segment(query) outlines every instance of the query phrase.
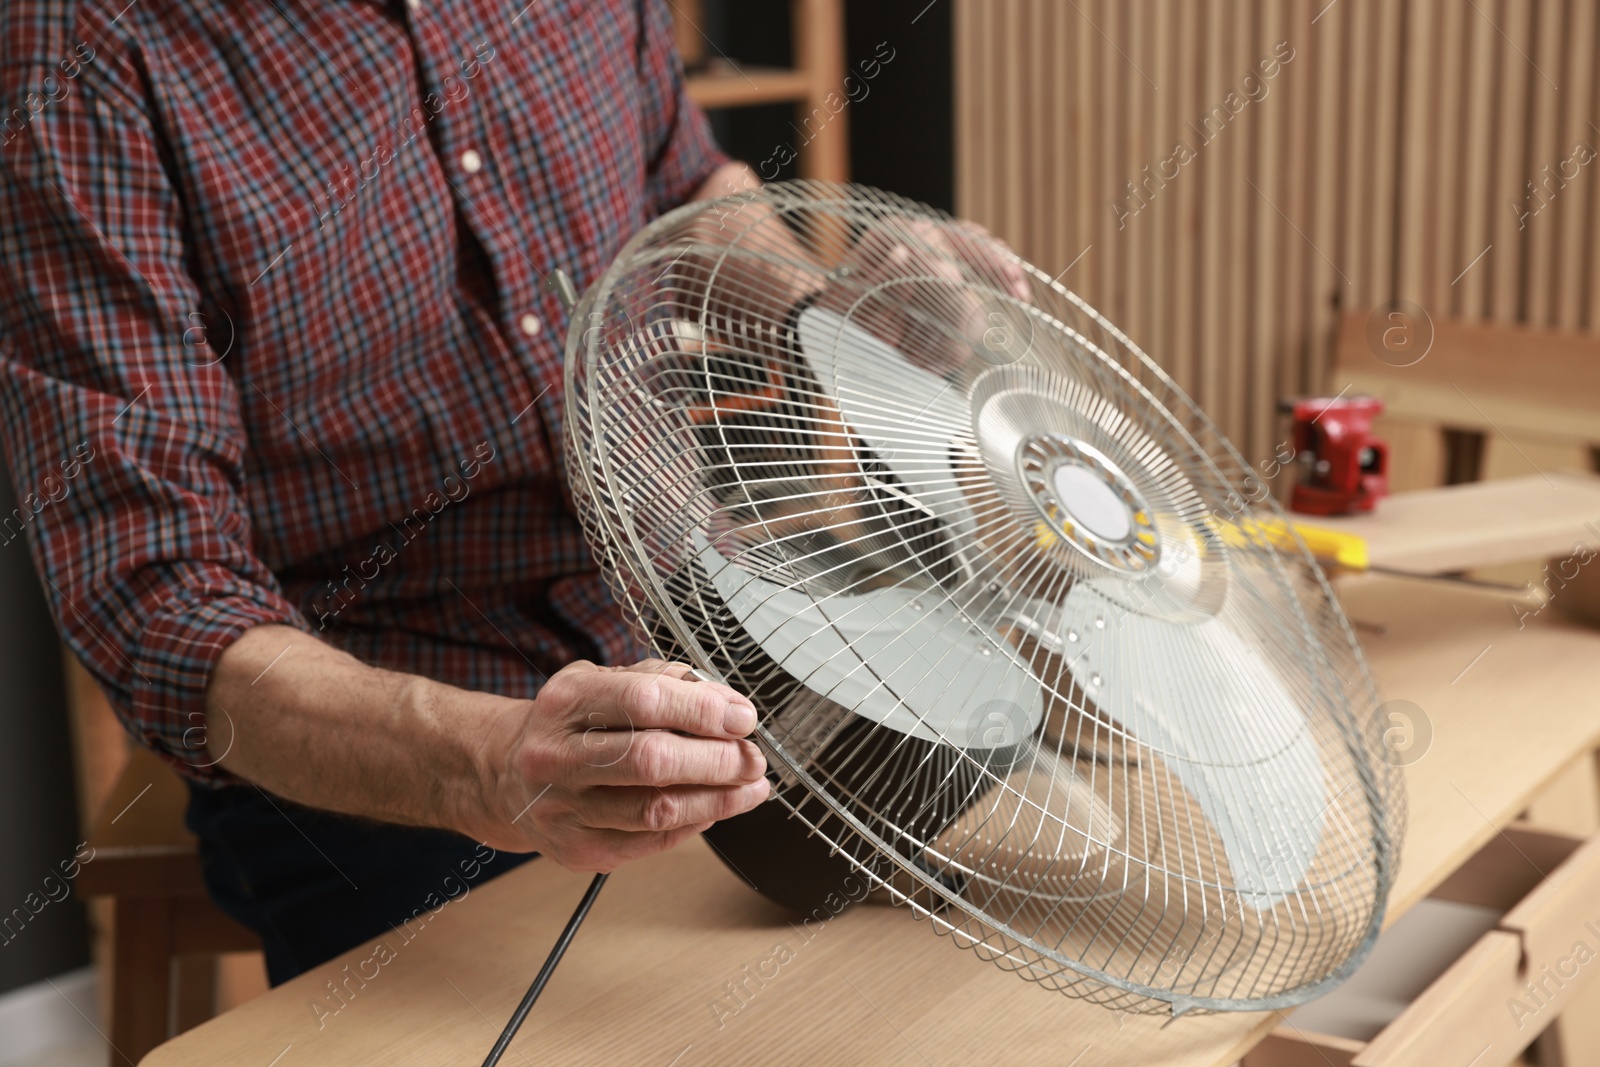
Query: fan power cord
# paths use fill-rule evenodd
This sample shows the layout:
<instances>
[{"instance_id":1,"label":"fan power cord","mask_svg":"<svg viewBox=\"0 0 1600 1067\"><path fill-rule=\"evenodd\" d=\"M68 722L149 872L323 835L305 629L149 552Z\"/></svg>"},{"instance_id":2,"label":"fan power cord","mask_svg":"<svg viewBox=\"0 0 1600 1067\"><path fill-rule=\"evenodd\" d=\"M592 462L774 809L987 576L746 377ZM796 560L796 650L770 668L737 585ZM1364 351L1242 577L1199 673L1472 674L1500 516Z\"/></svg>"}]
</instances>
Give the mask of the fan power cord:
<instances>
[{"instance_id":1,"label":"fan power cord","mask_svg":"<svg viewBox=\"0 0 1600 1067\"><path fill-rule=\"evenodd\" d=\"M609 875L601 872L595 875L582 899L577 906L560 936L552 948L541 969L519 1004L497 1041L484 1061L482 1067L496 1067L556 968L599 894Z\"/></svg>"}]
</instances>

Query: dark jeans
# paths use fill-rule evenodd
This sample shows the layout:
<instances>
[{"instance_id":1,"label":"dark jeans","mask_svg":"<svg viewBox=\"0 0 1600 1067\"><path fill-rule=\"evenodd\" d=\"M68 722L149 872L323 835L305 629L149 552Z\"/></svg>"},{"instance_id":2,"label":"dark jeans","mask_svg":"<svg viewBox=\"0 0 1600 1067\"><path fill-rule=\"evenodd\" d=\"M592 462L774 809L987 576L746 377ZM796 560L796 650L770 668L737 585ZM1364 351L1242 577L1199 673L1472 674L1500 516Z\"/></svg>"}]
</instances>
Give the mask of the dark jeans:
<instances>
[{"instance_id":1,"label":"dark jeans","mask_svg":"<svg viewBox=\"0 0 1600 1067\"><path fill-rule=\"evenodd\" d=\"M199 840L201 865L211 897L226 914L261 935L269 979L274 986L347 950L386 933L409 918L461 897L488 879L534 857L500 853L451 832L398 826L333 814L295 805L246 785L213 790L192 786L186 823Z\"/></svg>"}]
</instances>

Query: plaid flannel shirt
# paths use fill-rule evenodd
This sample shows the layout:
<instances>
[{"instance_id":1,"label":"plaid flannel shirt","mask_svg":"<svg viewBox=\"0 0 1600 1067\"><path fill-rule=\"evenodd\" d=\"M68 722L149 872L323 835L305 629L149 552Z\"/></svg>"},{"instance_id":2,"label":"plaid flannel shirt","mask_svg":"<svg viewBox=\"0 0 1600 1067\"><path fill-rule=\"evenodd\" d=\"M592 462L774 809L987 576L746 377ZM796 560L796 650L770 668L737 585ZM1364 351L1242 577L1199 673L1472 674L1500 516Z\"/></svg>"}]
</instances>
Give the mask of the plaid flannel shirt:
<instances>
[{"instance_id":1,"label":"plaid flannel shirt","mask_svg":"<svg viewBox=\"0 0 1600 1067\"><path fill-rule=\"evenodd\" d=\"M242 632L261 623L293 624L375 664L501 694L533 696L544 676L578 655L616 661L638 654L595 570L569 502L561 461L563 309L542 276L559 266L585 287L640 226L689 198L722 162L702 114L686 97L665 0L209 0L10 0L0 7L0 387L5 449L21 506L0 518L0 544L27 537L60 629L135 735L192 778L227 783L203 750L203 692L218 655Z\"/></svg>"}]
</instances>

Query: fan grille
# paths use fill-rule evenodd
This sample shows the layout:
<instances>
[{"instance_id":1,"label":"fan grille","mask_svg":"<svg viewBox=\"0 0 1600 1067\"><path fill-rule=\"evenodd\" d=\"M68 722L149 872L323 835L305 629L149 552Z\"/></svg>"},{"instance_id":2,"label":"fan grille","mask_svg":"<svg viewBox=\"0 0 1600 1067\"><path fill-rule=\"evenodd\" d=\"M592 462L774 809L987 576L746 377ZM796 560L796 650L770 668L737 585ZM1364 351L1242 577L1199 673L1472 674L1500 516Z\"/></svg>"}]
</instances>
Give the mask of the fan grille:
<instances>
[{"instance_id":1,"label":"fan grille","mask_svg":"<svg viewBox=\"0 0 1600 1067\"><path fill-rule=\"evenodd\" d=\"M1229 442L1151 360L1081 300L974 229L908 201L861 187L799 182L673 212L640 233L579 304L567 348L568 464L581 519L618 604L660 656L690 661L754 698L781 805L871 882L961 945L1032 981L1126 1011L1257 1010L1305 1001L1353 970L1376 934L1398 855L1404 804L1397 770L1385 760L1375 692L1349 626L1303 545L1285 552L1266 533L1282 515ZM997 263L1021 267L1029 295L1022 300ZM819 292L795 307L783 290ZM874 246L895 269L872 270Z\"/></svg>"}]
</instances>

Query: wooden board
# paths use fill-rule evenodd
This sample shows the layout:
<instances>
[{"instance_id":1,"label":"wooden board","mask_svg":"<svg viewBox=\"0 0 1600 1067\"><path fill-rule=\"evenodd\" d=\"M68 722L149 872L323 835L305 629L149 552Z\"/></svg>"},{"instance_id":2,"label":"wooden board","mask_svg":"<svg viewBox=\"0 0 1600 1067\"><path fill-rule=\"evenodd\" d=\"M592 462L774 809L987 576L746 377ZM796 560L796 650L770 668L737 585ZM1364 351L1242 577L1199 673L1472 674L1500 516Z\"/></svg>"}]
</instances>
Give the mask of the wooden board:
<instances>
[{"instance_id":1,"label":"wooden board","mask_svg":"<svg viewBox=\"0 0 1600 1067\"><path fill-rule=\"evenodd\" d=\"M1398 494L1382 501L1370 515L1334 518L1294 515L1295 520L1314 526L1354 533L1366 539L1371 564L1434 573L1570 555L1576 543L1600 547L1600 477L1558 472Z\"/></svg>"},{"instance_id":2,"label":"wooden board","mask_svg":"<svg viewBox=\"0 0 1600 1067\"><path fill-rule=\"evenodd\" d=\"M1456 322L1433 316L1433 343L1412 365L1394 366L1379 359L1367 342L1368 313L1355 311L1342 317L1334 370L1329 384L1332 392L1366 393L1382 397L1390 415L1458 428L1481 430L1519 442L1523 435L1566 438L1600 444L1600 350L1592 336L1514 325Z\"/></svg>"},{"instance_id":3,"label":"wooden board","mask_svg":"<svg viewBox=\"0 0 1600 1067\"><path fill-rule=\"evenodd\" d=\"M1124 1064L1221 1065L1233 1063L1277 1022L1276 1016L1192 1017L1162 1030L1160 1017L1126 1017L1041 989L955 948L902 911L859 908L804 930L748 891L697 841L670 854L629 866L616 874L505 1063L748 1064L1068 1064L1096 1067ZM1359 577L1340 586L1352 617L1387 627L1366 642L1371 665L1387 697L1411 700L1429 716L1432 739L1426 754L1407 768L1410 823L1390 919L1422 898L1511 821L1576 754L1600 743L1600 719L1575 713L1600 685L1600 636L1546 613L1519 631L1500 597L1474 590ZM393 1065L474 1062L488 1048L583 890L584 878L538 861L446 905L408 942L399 934L382 939L394 956L385 965L366 963L367 980L347 978L375 955L371 943L163 1046L144 1061L152 1067L247 1063ZM344 1003L325 1000L329 980L348 984ZM746 995L730 1000L729 983L745 983Z\"/></svg>"}]
</instances>

